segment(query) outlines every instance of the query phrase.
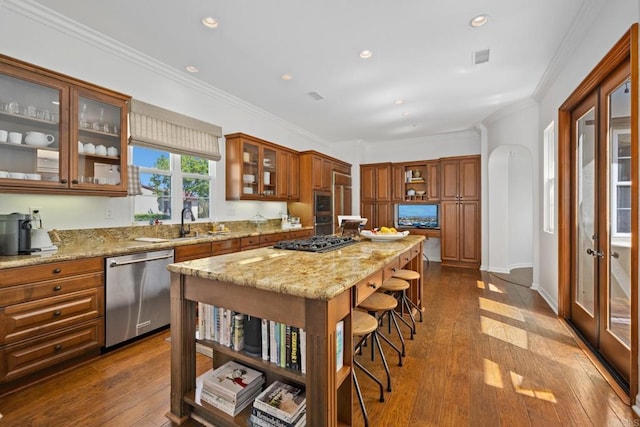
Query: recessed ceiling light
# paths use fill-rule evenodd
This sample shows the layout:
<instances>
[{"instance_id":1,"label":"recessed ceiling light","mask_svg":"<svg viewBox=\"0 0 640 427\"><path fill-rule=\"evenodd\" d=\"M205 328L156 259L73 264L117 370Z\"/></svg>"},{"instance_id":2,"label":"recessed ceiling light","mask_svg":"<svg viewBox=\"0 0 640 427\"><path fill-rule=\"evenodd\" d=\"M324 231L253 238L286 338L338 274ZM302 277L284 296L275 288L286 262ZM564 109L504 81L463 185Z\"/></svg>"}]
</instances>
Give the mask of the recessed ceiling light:
<instances>
[{"instance_id":1,"label":"recessed ceiling light","mask_svg":"<svg viewBox=\"0 0 640 427\"><path fill-rule=\"evenodd\" d=\"M402 105L404 102L404 100L400 99L398 99L394 101L394 104L397 105Z\"/></svg>"},{"instance_id":2,"label":"recessed ceiling light","mask_svg":"<svg viewBox=\"0 0 640 427\"><path fill-rule=\"evenodd\" d=\"M488 15L484 14L481 14L471 19L470 23L468 24L472 27L478 27L482 26L486 24L488 20Z\"/></svg>"},{"instance_id":3,"label":"recessed ceiling light","mask_svg":"<svg viewBox=\"0 0 640 427\"><path fill-rule=\"evenodd\" d=\"M200 70L195 66L190 65L185 67L186 70L191 73L196 73Z\"/></svg>"},{"instance_id":4,"label":"recessed ceiling light","mask_svg":"<svg viewBox=\"0 0 640 427\"><path fill-rule=\"evenodd\" d=\"M206 16L208 17L203 17L201 21L203 25L209 28L217 28L218 26L218 21L212 17Z\"/></svg>"},{"instance_id":5,"label":"recessed ceiling light","mask_svg":"<svg viewBox=\"0 0 640 427\"><path fill-rule=\"evenodd\" d=\"M283 74L279 77L283 80L286 81L288 81L292 79L292 75L288 74Z\"/></svg>"},{"instance_id":6,"label":"recessed ceiling light","mask_svg":"<svg viewBox=\"0 0 640 427\"><path fill-rule=\"evenodd\" d=\"M406 112L402 112L402 116L406 117L410 116L411 113L404 111Z\"/></svg>"},{"instance_id":7,"label":"recessed ceiling light","mask_svg":"<svg viewBox=\"0 0 640 427\"><path fill-rule=\"evenodd\" d=\"M360 58L365 59L369 59L372 55L373 53L369 50L364 50L359 53Z\"/></svg>"}]
</instances>

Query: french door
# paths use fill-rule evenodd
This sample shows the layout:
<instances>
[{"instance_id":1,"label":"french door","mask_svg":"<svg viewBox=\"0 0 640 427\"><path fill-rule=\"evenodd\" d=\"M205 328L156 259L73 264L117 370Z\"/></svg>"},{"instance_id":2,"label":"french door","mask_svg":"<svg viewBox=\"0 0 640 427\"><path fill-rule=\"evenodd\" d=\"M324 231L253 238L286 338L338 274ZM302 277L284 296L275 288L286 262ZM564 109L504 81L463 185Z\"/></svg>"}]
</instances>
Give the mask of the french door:
<instances>
[{"instance_id":1,"label":"french door","mask_svg":"<svg viewBox=\"0 0 640 427\"><path fill-rule=\"evenodd\" d=\"M632 233L632 174L636 159L632 159L631 128L631 93L630 62L626 60L606 77L571 110L571 220L572 228L570 244L571 269L570 276L571 299L569 320L597 355L606 361L618 379L628 386L631 372Z\"/></svg>"}]
</instances>

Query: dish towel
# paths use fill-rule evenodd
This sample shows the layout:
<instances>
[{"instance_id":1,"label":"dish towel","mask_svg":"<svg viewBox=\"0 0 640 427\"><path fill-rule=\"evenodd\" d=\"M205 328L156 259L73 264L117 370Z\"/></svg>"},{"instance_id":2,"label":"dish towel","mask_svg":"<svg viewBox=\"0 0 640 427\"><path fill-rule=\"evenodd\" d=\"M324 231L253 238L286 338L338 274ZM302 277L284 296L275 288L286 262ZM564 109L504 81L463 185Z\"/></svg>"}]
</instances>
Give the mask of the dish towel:
<instances>
[{"instance_id":1,"label":"dish towel","mask_svg":"<svg viewBox=\"0 0 640 427\"><path fill-rule=\"evenodd\" d=\"M142 195L142 191L140 182L140 178L139 167L134 165L128 165L128 195Z\"/></svg>"}]
</instances>

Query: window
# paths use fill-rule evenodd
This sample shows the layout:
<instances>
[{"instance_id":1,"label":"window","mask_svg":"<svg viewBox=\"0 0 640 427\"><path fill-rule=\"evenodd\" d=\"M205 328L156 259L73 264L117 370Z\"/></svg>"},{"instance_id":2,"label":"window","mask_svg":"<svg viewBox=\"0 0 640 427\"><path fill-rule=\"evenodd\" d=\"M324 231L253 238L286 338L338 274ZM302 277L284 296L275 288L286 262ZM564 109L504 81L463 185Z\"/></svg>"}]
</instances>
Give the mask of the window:
<instances>
[{"instance_id":1,"label":"window","mask_svg":"<svg viewBox=\"0 0 640 427\"><path fill-rule=\"evenodd\" d=\"M544 132L544 167L544 193L543 208L544 212L543 223L544 231L553 235L555 228L554 226L555 222L555 135L554 122L551 122Z\"/></svg>"},{"instance_id":2,"label":"window","mask_svg":"<svg viewBox=\"0 0 640 427\"><path fill-rule=\"evenodd\" d=\"M130 155L132 164L140 167L140 178L143 195L134 196L134 221L145 222L160 220L175 222L180 222L180 213L183 208L190 208L193 219L209 219L211 210L210 206L212 186L213 162L199 157L175 154L170 152L135 145L130 147Z\"/></svg>"},{"instance_id":3,"label":"window","mask_svg":"<svg viewBox=\"0 0 640 427\"><path fill-rule=\"evenodd\" d=\"M613 236L630 236L631 228L631 154L630 131L627 129L613 130L611 185L611 232Z\"/></svg>"}]
</instances>

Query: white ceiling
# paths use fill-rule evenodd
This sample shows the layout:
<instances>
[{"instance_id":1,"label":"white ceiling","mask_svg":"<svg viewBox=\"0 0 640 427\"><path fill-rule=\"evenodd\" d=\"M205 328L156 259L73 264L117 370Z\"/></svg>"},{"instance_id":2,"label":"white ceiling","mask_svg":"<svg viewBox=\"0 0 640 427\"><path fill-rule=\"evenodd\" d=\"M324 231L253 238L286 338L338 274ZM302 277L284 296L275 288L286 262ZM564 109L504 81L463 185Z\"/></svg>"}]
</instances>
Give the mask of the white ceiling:
<instances>
[{"instance_id":1,"label":"white ceiling","mask_svg":"<svg viewBox=\"0 0 640 427\"><path fill-rule=\"evenodd\" d=\"M184 66L195 65L200 71L194 77L271 113L327 141L375 141L405 139L471 129L492 113L534 94L565 37L576 28L575 21L594 0L325 0L319 1L283 0L235 0L227 1L181 0L35 0L40 4L186 73ZM474 66L472 62L473 50L491 49L489 63ZM482 28L471 28L468 21L477 14L487 14L490 22ZM217 29L207 29L199 22L203 16L212 16L220 22ZM365 61L357 56L362 49L372 50L373 57ZM318 101L307 95L314 90L325 98ZM293 75L293 80L284 81L279 77L286 73ZM405 99L404 105L393 105L396 99Z\"/></svg>"}]
</instances>

